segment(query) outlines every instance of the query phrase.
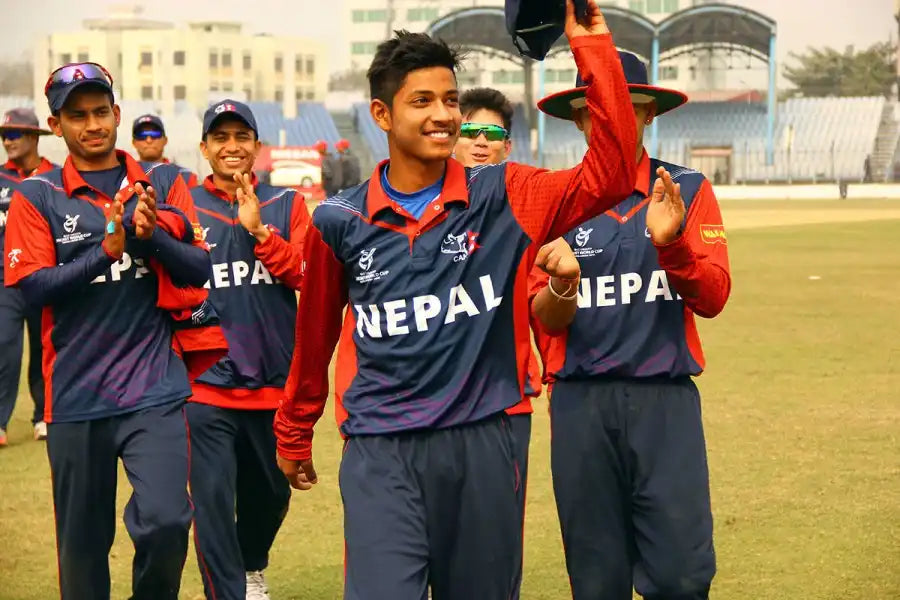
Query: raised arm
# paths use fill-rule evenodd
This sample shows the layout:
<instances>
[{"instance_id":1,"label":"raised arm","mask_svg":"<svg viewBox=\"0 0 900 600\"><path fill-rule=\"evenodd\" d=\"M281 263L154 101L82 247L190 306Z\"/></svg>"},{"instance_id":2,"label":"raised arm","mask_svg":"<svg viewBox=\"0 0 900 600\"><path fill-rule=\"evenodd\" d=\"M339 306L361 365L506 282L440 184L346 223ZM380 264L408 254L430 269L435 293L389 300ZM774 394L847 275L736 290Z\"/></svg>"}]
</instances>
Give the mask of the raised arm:
<instances>
[{"instance_id":1,"label":"raised arm","mask_svg":"<svg viewBox=\"0 0 900 600\"><path fill-rule=\"evenodd\" d=\"M591 120L591 135L587 151L581 164L572 169L554 172L514 163L508 164L506 185L509 199L517 219L532 241L541 244L560 236L579 224L613 207L627 197L633 189L636 175L635 155L637 142L633 108L618 55L599 7L593 2L589 3L589 22L585 26L575 22L571 0L568 5L566 30L580 75L587 84L586 101Z\"/></svg>"},{"instance_id":2,"label":"raised arm","mask_svg":"<svg viewBox=\"0 0 900 600\"><path fill-rule=\"evenodd\" d=\"M262 262L267 270L289 287L296 290L300 289L303 274L302 270L304 239L310 221L310 217L303 196L295 192L291 200L292 202L289 238L288 240L271 232L265 239L257 244L254 249L255 254Z\"/></svg>"}]
</instances>

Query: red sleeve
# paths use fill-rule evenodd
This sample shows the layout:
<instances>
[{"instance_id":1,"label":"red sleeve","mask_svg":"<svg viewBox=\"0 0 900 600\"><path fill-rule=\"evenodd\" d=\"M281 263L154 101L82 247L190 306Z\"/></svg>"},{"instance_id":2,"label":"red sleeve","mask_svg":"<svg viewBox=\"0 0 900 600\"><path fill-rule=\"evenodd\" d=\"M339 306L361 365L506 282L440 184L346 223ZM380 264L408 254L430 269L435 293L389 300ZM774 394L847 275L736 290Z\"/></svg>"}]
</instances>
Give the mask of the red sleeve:
<instances>
[{"instance_id":1,"label":"red sleeve","mask_svg":"<svg viewBox=\"0 0 900 600\"><path fill-rule=\"evenodd\" d=\"M303 274L302 269L304 238L311 219L302 196L295 194L293 200L289 237L289 242L281 236L273 233L263 242L256 245L254 250L255 254L262 262L269 272L279 279L287 286L296 290L300 289Z\"/></svg>"},{"instance_id":2,"label":"red sleeve","mask_svg":"<svg viewBox=\"0 0 900 600\"><path fill-rule=\"evenodd\" d=\"M348 293L344 279L343 266L323 239L315 224L310 224L304 242L304 269L296 322L296 341L283 400L275 415L274 425L278 455L291 460L311 459L313 428L323 412L328 393L328 375L330 362L341 333L342 314L348 300Z\"/></svg>"},{"instance_id":3,"label":"red sleeve","mask_svg":"<svg viewBox=\"0 0 900 600\"><path fill-rule=\"evenodd\" d=\"M186 185L189 189L198 186L198 179L196 174L188 171L183 173L185 179Z\"/></svg>"},{"instance_id":4,"label":"red sleeve","mask_svg":"<svg viewBox=\"0 0 900 600\"><path fill-rule=\"evenodd\" d=\"M609 34L575 38L571 44L580 73L589 84L586 96L592 126L589 147L581 164L572 169L553 172L514 163L508 163L506 185L509 200L516 218L532 241L541 245L564 234L579 224L611 208L623 200L632 192L636 176L636 131L633 108L617 52Z\"/></svg>"},{"instance_id":5,"label":"red sleeve","mask_svg":"<svg viewBox=\"0 0 900 600\"><path fill-rule=\"evenodd\" d=\"M528 294L529 306L532 304L536 296L543 288L547 286L550 277L545 271L537 267L532 267L528 280Z\"/></svg>"},{"instance_id":6,"label":"red sleeve","mask_svg":"<svg viewBox=\"0 0 900 600\"><path fill-rule=\"evenodd\" d=\"M193 240L193 245L202 247L208 250L196 212L192 197L187 186L181 176L175 177L166 200L168 204L180 210L185 216L191 224L194 233Z\"/></svg>"},{"instance_id":7,"label":"red sleeve","mask_svg":"<svg viewBox=\"0 0 900 600\"><path fill-rule=\"evenodd\" d=\"M33 204L17 190L13 195L8 213L4 247L4 258L6 262L4 271L4 284L8 287L14 286L24 278L43 268L51 268L57 266L55 243L48 223Z\"/></svg>"},{"instance_id":8,"label":"red sleeve","mask_svg":"<svg viewBox=\"0 0 900 600\"><path fill-rule=\"evenodd\" d=\"M682 296L686 305L696 314L705 318L713 318L722 311L730 294L731 282L726 235L719 207L709 180L704 180L688 211L684 230L681 236L669 244L657 247L659 262L676 291Z\"/></svg>"}]
</instances>

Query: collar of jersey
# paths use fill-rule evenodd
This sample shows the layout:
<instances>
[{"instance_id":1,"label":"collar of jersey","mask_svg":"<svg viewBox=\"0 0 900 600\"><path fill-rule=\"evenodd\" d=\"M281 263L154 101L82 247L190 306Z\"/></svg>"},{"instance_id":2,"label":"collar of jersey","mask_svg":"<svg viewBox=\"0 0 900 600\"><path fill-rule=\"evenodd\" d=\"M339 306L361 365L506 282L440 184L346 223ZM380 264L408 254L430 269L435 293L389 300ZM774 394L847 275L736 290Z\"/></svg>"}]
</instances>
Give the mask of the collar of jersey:
<instances>
[{"instance_id":1,"label":"collar of jersey","mask_svg":"<svg viewBox=\"0 0 900 600\"><path fill-rule=\"evenodd\" d=\"M40 162L37 168L30 173L23 173L18 167L15 162L9 160L4 164L2 168L16 174L19 178L24 179L32 175L46 172L53 169L54 165L44 157L40 157Z\"/></svg>"},{"instance_id":2,"label":"collar of jersey","mask_svg":"<svg viewBox=\"0 0 900 600\"><path fill-rule=\"evenodd\" d=\"M445 207L448 202L462 202L468 207L469 201L467 182L467 178L463 164L452 158L447 160L444 182L440 196L436 201L442 213ZM367 192L366 209L370 220L374 220L379 213L385 210L389 210L400 215L408 216L407 212L389 197L381 184L381 170L390 163L388 158L377 165L373 174L369 179Z\"/></svg>"},{"instance_id":3,"label":"collar of jersey","mask_svg":"<svg viewBox=\"0 0 900 600\"><path fill-rule=\"evenodd\" d=\"M203 188L209 193L229 203L234 202L234 198L228 196L226 192L215 185L212 174L203 179ZM255 192L259 184L259 180L255 172L251 174L251 184Z\"/></svg>"},{"instance_id":4,"label":"collar of jersey","mask_svg":"<svg viewBox=\"0 0 900 600\"><path fill-rule=\"evenodd\" d=\"M66 160L62 170L62 178L63 186L67 195L71 197L77 191L84 188L93 189L84 179L73 163L70 155ZM131 157L128 153L118 149L115 151L118 162L126 167L126 176L130 186L140 183L145 185L149 185L148 177L136 160Z\"/></svg>"}]
</instances>

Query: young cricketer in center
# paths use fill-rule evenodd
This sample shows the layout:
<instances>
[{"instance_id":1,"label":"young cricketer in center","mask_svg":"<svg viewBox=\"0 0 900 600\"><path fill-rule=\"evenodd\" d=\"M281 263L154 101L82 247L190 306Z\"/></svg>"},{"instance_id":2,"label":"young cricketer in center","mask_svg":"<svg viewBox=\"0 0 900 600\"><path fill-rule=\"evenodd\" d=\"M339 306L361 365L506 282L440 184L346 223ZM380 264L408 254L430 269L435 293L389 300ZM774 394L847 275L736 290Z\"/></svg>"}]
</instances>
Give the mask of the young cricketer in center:
<instances>
[{"instance_id":1,"label":"young cricketer in center","mask_svg":"<svg viewBox=\"0 0 900 600\"><path fill-rule=\"evenodd\" d=\"M521 514L517 499L518 473L506 409L522 401L530 350L527 322L527 277L541 245L625 198L633 185L635 140L628 94L612 40L599 8L592 2L582 23L577 21L572 0L567 3L566 31L583 76L591 82L587 101L595 127L584 163L569 171L550 172L511 163L468 168L450 158L461 124L456 76L457 56L448 46L423 34L402 33L381 45L369 70L373 118L388 135L390 154L368 181L318 206L304 243L305 269L296 324L304 342L296 346L284 398L275 418L279 460L293 486L305 490L318 481L310 454L313 426L322 413L328 390L328 364L338 345L337 389L339 426L347 439L340 470L346 549L346 600L423 599L430 583L435 600L507 600L513 592L521 558Z\"/></svg>"},{"instance_id":2,"label":"young cricketer in center","mask_svg":"<svg viewBox=\"0 0 900 600\"><path fill-rule=\"evenodd\" d=\"M275 410L282 397L295 341L296 293L301 281L302 241L310 218L301 194L257 182L252 168L260 147L256 119L246 104L226 99L210 107L204 116L201 147L213 173L191 193L213 259L209 297L220 316L230 353L193 383L193 396L187 407L192 460L191 491L195 507L196 548L208 600L268 600L263 571L267 567L269 550L288 510L290 487L276 464L272 424Z\"/></svg>"}]
</instances>

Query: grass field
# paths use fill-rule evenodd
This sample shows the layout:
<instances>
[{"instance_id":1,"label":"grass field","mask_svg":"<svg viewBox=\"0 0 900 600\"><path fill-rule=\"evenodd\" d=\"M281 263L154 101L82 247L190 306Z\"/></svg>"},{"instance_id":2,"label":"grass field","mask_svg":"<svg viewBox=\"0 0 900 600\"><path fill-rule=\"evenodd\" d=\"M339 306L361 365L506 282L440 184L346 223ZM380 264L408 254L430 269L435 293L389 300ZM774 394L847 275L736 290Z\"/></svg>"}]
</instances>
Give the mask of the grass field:
<instances>
[{"instance_id":1,"label":"grass field","mask_svg":"<svg viewBox=\"0 0 900 600\"><path fill-rule=\"evenodd\" d=\"M900 204L876 202L745 202L724 205L734 282L730 304L717 320L701 324L709 371L700 378L709 451L719 569L712 598L726 600L900 599L900 248ZM0 600L40 600L57 597L53 523L48 469L43 445L30 440L30 400L22 397L10 428L11 446L0 453ZM274 548L267 575L274 600L341 598L342 517L337 482L339 440L328 409L316 435L316 459L321 482L313 492L295 492L291 511ZM568 589L550 482L546 401L540 401L535 417L528 494L524 600L564 600ZM121 522L111 558L114 598L128 597L132 548ZM203 598L193 554L185 569L182 598ZM129 487L120 479L120 505L124 504Z\"/></svg>"}]
</instances>

